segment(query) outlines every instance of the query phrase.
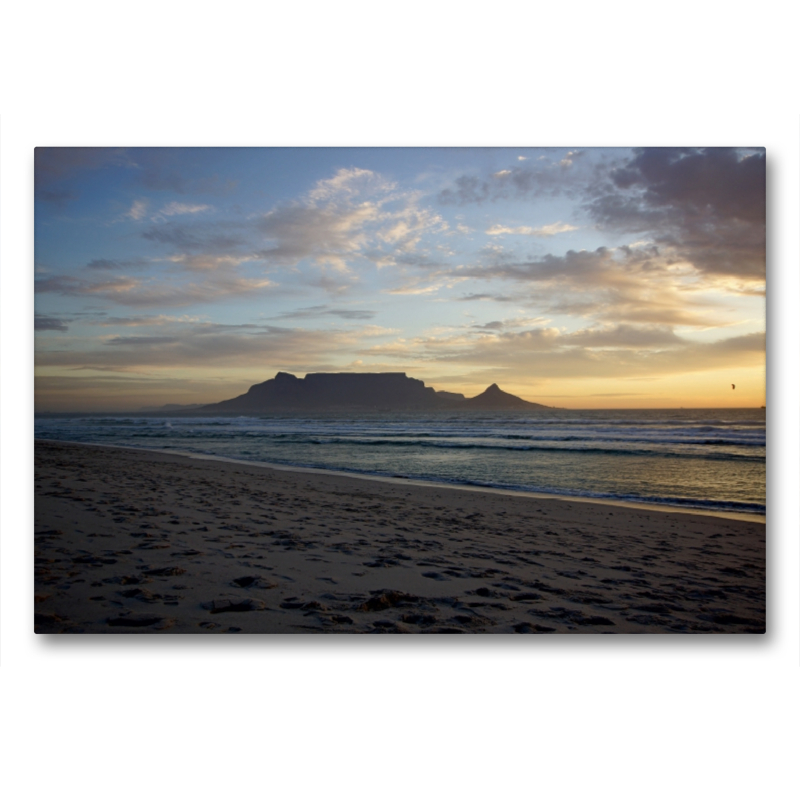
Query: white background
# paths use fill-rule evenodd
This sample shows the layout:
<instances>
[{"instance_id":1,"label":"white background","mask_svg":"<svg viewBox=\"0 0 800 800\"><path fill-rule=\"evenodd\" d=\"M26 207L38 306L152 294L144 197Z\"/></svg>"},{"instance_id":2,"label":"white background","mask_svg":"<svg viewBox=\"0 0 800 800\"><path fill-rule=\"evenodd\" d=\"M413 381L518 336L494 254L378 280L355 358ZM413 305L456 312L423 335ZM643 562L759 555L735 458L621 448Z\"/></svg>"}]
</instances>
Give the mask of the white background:
<instances>
[{"instance_id":1,"label":"white background","mask_svg":"<svg viewBox=\"0 0 800 800\"><path fill-rule=\"evenodd\" d=\"M215 798L251 794L279 797L371 797L716 798L796 798L800 662L798 511L798 353L800 142L797 29L787 4L647 3L475 4L441 2L290 4L163 2L6 4L0 24L0 235L2 350L2 623L0 643L0 786L10 798ZM768 160L768 635L759 637L424 637L35 637L32 632L33 147L40 145L716 145L765 146Z\"/></svg>"}]
</instances>

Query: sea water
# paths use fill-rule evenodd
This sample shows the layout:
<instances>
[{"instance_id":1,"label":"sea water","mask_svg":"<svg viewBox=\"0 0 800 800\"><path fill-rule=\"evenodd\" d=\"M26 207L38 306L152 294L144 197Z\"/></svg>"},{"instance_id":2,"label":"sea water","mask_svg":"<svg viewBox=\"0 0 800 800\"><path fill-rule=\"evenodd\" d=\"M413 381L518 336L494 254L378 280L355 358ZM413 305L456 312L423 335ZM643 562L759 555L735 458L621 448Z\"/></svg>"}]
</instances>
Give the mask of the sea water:
<instances>
[{"instance_id":1,"label":"sea water","mask_svg":"<svg viewBox=\"0 0 800 800\"><path fill-rule=\"evenodd\" d=\"M766 514L766 432L764 409L682 410L630 410L452 413L350 413L296 416L278 414L224 418L178 417L90 416L36 418L35 437L203 454L292 466L568 496L642 502L718 511Z\"/></svg>"}]
</instances>

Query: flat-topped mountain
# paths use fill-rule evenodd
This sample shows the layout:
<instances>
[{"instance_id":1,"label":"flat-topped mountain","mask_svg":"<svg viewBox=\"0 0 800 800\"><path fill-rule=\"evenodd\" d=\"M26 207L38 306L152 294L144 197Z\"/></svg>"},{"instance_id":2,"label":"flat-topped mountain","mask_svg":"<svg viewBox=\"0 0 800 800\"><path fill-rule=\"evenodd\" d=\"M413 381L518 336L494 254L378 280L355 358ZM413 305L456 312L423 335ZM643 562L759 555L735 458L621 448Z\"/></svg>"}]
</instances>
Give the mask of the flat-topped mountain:
<instances>
[{"instance_id":1,"label":"flat-topped mountain","mask_svg":"<svg viewBox=\"0 0 800 800\"><path fill-rule=\"evenodd\" d=\"M270 411L390 410L411 410L460 409L469 410L542 409L547 407L536 403L532 403L502 391L495 383L481 394L468 400L464 395L450 392L438 392L417 379L410 378L404 373L310 373L303 379L280 371L273 379L251 386L247 393L218 403L204 406L196 410L203 413L256 413Z\"/></svg>"}]
</instances>

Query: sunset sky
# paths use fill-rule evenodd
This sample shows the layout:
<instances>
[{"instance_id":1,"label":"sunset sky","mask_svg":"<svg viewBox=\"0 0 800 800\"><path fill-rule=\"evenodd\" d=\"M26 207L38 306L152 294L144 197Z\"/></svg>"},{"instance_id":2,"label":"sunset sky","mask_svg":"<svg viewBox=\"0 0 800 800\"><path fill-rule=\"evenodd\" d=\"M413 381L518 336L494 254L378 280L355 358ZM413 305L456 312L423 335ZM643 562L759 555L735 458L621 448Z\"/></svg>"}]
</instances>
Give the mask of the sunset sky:
<instances>
[{"instance_id":1,"label":"sunset sky","mask_svg":"<svg viewBox=\"0 0 800 800\"><path fill-rule=\"evenodd\" d=\"M38 411L116 411L172 403L206 403L231 397L283 370L297 375L322 371L404 372L437 389L475 395L492 383L529 400L566 408L756 407L765 404L765 152L761 149L591 149L567 148L476 149L113 149L36 149L35 256L36 400Z\"/></svg>"}]
</instances>

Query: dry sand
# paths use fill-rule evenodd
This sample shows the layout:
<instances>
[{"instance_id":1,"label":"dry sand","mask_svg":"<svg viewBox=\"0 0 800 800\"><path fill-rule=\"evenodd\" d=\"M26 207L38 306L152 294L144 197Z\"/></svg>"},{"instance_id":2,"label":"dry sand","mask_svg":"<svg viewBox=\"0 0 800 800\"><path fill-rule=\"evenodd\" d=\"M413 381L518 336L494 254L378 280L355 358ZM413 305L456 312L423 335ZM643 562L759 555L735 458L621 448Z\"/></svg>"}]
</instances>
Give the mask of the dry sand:
<instances>
[{"instance_id":1,"label":"dry sand","mask_svg":"<svg viewBox=\"0 0 800 800\"><path fill-rule=\"evenodd\" d=\"M326 473L311 474L153 452L37 441L35 513L35 630L39 633L386 633L415 632L438 633L761 633L765 631L765 526L762 521L746 521L694 514L361 479Z\"/></svg>"}]
</instances>

